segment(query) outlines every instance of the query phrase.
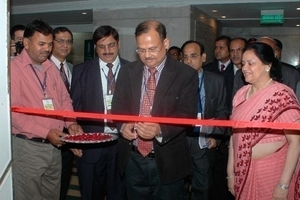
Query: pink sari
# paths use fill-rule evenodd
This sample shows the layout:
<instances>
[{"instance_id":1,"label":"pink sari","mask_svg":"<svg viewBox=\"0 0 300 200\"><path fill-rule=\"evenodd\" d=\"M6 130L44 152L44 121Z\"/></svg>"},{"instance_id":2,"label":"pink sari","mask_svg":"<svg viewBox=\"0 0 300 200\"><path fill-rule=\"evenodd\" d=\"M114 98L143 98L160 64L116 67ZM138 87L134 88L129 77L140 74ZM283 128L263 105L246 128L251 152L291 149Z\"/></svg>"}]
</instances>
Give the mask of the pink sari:
<instances>
[{"instance_id":1,"label":"pink sari","mask_svg":"<svg viewBox=\"0 0 300 200\"><path fill-rule=\"evenodd\" d=\"M233 127L233 138L235 181L235 188L236 199L247 200L270 200L274 189L278 183L283 167L288 145L287 143L276 152L261 159L251 161L252 147L259 143L272 142L286 140L282 130L276 130L257 128L250 128L239 129ZM291 89L284 85L277 82L274 83L259 91L247 100L245 95L251 86L247 85L238 91L233 100L233 110L231 120L265 122L294 122L300 118L300 110L297 99ZM300 199L300 177L299 160L298 164L289 187L289 194L288 199Z\"/></svg>"}]
</instances>

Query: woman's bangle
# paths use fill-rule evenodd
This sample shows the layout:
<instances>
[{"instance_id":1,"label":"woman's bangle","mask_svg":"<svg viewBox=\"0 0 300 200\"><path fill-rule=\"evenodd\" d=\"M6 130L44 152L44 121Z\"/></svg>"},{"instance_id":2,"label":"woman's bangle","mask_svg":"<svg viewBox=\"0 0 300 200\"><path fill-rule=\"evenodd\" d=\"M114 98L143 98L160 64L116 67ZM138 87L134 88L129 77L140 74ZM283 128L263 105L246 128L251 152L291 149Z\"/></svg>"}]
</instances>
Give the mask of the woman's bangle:
<instances>
[{"instance_id":1,"label":"woman's bangle","mask_svg":"<svg viewBox=\"0 0 300 200\"><path fill-rule=\"evenodd\" d=\"M279 183L279 187L282 189L286 190L290 188L285 184L283 184Z\"/></svg>"},{"instance_id":2,"label":"woman's bangle","mask_svg":"<svg viewBox=\"0 0 300 200\"><path fill-rule=\"evenodd\" d=\"M232 176L227 176L226 179L231 179L235 177L234 175L230 175Z\"/></svg>"}]
</instances>

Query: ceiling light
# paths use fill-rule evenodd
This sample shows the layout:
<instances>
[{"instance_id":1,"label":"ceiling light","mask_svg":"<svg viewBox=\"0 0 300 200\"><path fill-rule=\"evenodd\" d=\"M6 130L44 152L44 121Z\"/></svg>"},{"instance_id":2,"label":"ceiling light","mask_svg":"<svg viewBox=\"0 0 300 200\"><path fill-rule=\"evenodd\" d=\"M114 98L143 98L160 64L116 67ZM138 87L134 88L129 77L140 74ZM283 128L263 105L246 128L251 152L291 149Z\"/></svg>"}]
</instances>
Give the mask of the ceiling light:
<instances>
[{"instance_id":1,"label":"ceiling light","mask_svg":"<svg viewBox=\"0 0 300 200\"><path fill-rule=\"evenodd\" d=\"M225 17L227 16L222 16L223 19L227 18Z\"/></svg>"},{"instance_id":2,"label":"ceiling light","mask_svg":"<svg viewBox=\"0 0 300 200\"><path fill-rule=\"evenodd\" d=\"M295 9L299 11L300 9L300 8L299 6L298 8Z\"/></svg>"},{"instance_id":3,"label":"ceiling light","mask_svg":"<svg viewBox=\"0 0 300 200\"><path fill-rule=\"evenodd\" d=\"M298 27L300 27L300 24L295 25Z\"/></svg>"},{"instance_id":4,"label":"ceiling light","mask_svg":"<svg viewBox=\"0 0 300 200\"><path fill-rule=\"evenodd\" d=\"M216 10L212 10L213 13L216 13L218 11Z\"/></svg>"},{"instance_id":5,"label":"ceiling light","mask_svg":"<svg viewBox=\"0 0 300 200\"><path fill-rule=\"evenodd\" d=\"M84 12L81 14L85 15L88 13Z\"/></svg>"}]
</instances>

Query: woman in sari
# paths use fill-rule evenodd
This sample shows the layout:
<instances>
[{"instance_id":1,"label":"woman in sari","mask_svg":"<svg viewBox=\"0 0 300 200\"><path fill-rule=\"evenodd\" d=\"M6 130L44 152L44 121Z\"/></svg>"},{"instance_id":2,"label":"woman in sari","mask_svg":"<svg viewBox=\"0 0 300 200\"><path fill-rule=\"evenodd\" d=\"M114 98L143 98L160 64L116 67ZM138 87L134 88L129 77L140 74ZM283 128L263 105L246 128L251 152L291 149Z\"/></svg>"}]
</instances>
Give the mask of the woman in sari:
<instances>
[{"instance_id":1,"label":"woman in sari","mask_svg":"<svg viewBox=\"0 0 300 200\"><path fill-rule=\"evenodd\" d=\"M299 166L300 144L300 136L299 131L285 130L280 130L261 128L233 128L233 134L230 141L228 165L227 170L229 191L239 200L300 200L300 170ZM300 121L300 111L299 104L293 91L288 87L276 81L281 79L281 71L279 61L274 57L274 53L272 49L269 45L261 43L254 43L245 48L242 61L243 65L242 69L245 79L249 84L240 89L236 94L233 100L233 108L231 120L261 122L290 122L292 123Z\"/></svg>"}]
</instances>

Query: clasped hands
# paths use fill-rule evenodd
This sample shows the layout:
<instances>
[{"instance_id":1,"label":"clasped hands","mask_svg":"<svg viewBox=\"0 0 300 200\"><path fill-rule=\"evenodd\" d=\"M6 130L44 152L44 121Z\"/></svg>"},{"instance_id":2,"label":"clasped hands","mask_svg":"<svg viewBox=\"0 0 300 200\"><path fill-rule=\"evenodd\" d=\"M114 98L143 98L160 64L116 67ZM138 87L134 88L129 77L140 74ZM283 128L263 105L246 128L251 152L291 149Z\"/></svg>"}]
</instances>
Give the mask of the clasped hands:
<instances>
[{"instance_id":1,"label":"clasped hands","mask_svg":"<svg viewBox=\"0 0 300 200\"><path fill-rule=\"evenodd\" d=\"M142 122L129 122L131 123L126 123L122 125L120 132L121 132L123 137L128 140L133 140L138 138L136 137L139 137L145 139L152 139L157 136L161 133L161 129L159 124L158 123Z\"/></svg>"}]
</instances>

